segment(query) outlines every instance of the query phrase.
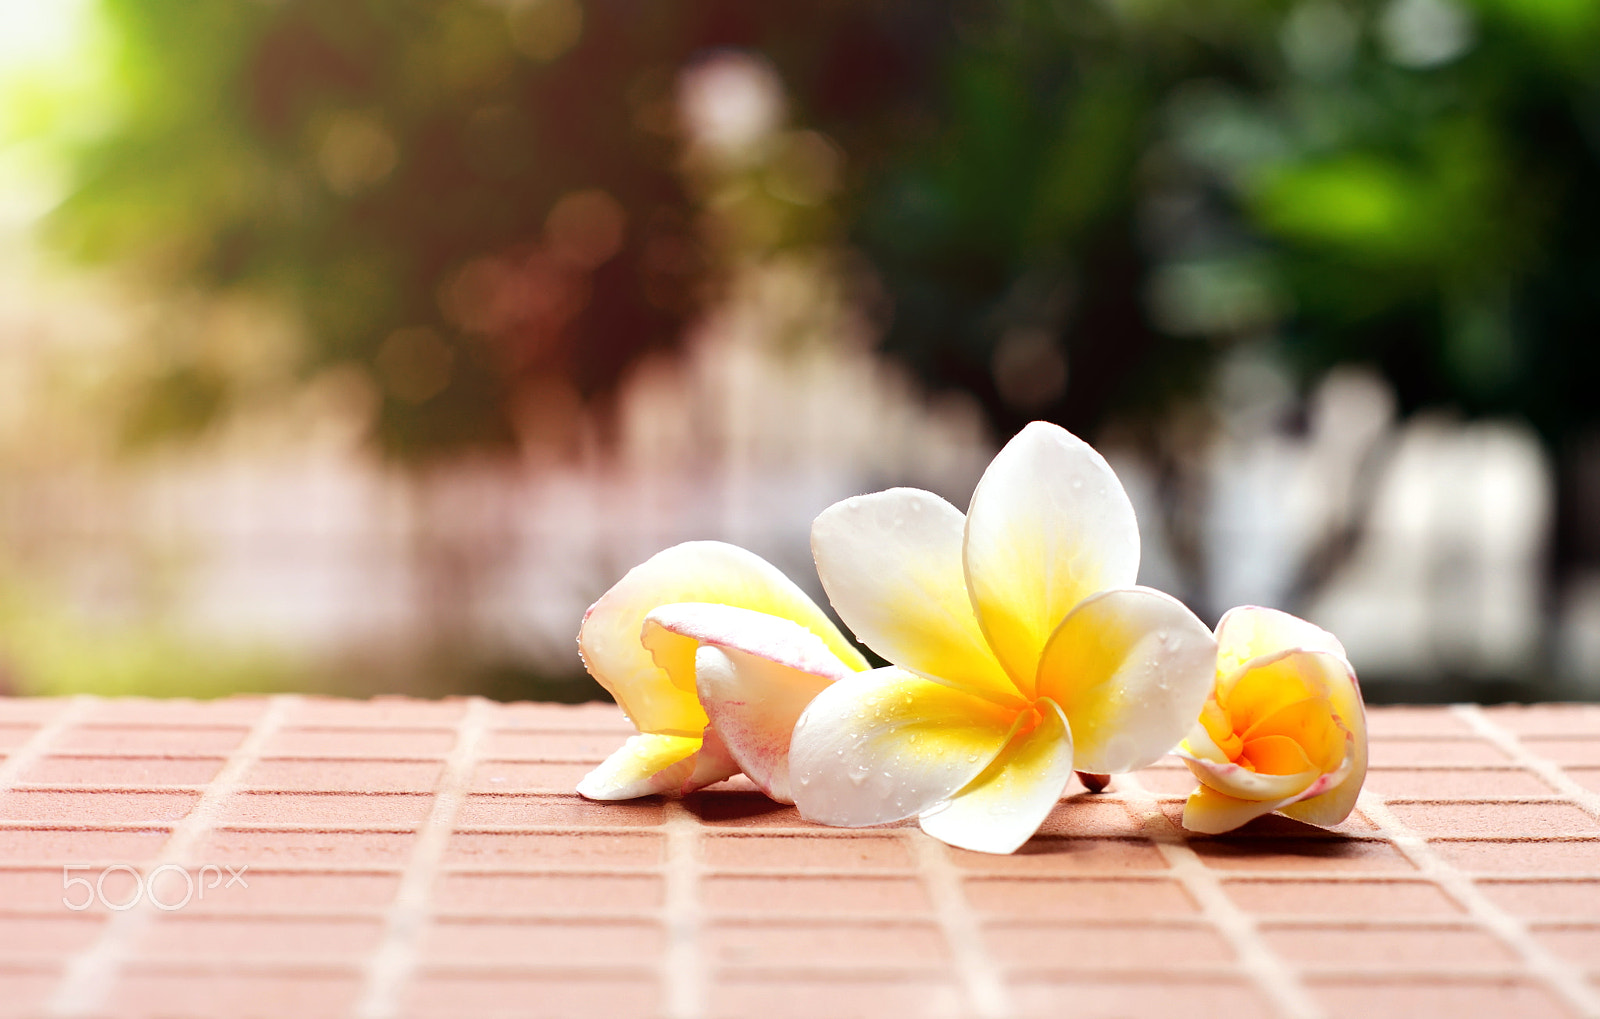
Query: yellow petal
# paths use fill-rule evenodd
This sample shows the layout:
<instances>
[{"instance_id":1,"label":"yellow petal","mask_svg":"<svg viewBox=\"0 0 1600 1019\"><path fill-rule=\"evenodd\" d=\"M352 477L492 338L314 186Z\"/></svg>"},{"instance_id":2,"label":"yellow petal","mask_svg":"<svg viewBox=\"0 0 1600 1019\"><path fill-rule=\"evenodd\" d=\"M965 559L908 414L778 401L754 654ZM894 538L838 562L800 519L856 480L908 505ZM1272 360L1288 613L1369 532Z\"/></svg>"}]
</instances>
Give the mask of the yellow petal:
<instances>
[{"instance_id":1,"label":"yellow petal","mask_svg":"<svg viewBox=\"0 0 1600 1019\"><path fill-rule=\"evenodd\" d=\"M1058 426L1036 421L1017 434L989 465L975 490L968 513L963 550L967 584L982 631L1004 667L1025 694L1030 692L1046 640L1071 610L1093 593L1133 586L1139 567L1139 537L1132 505L1110 467L1089 445Z\"/></svg>"},{"instance_id":2,"label":"yellow petal","mask_svg":"<svg viewBox=\"0 0 1600 1019\"><path fill-rule=\"evenodd\" d=\"M809 704L795 728L790 751L791 792L802 816L831 826L856 827L887 823L914 816L952 796L981 773L1006 744L1019 713L963 691L933 682L893 666L848 677L827 687Z\"/></svg>"},{"instance_id":3,"label":"yellow petal","mask_svg":"<svg viewBox=\"0 0 1600 1019\"><path fill-rule=\"evenodd\" d=\"M948 801L920 815L920 825L925 832L953 846L981 852L1001 854L1010 853L1029 840L1052 811L1073 775L1073 745L1067 722L1058 705L1046 698L1035 703L1042 718L1030 732L1013 734L1005 748L977 778Z\"/></svg>"},{"instance_id":4,"label":"yellow petal","mask_svg":"<svg viewBox=\"0 0 1600 1019\"><path fill-rule=\"evenodd\" d=\"M833 607L856 637L896 666L1020 709L1024 701L990 649L979 628L965 584L962 561L963 514L933 493L901 488L844 500L826 509L813 523L811 541L818 572Z\"/></svg>"},{"instance_id":5,"label":"yellow petal","mask_svg":"<svg viewBox=\"0 0 1600 1019\"><path fill-rule=\"evenodd\" d=\"M1332 634L1302 619L1278 610L1254 606L1241 606L1229 610L1218 623L1216 634L1218 645L1217 674L1225 680L1251 659L1297 648L1330 653L1342 658L1347 657L1344 648Z\"/></svg>"},{"instance_id":6,"label":"yellow petal","mask_svg":"<svg viewBox=\"0 0 1600 1019\"><path fill-rule=\"evenodd\" d=\"M659 666L640 640L645 615L661 605L680 602L711 602L743 607L793 620L819 636L833 653L853 668L866 668L866 662L815 603L777 569L747 550L719 542L689 542L666 549L629 572L587 611L579 636L579 648L589 672L613 695L641 732L699 738L707 720L695 694L692 663L695 641L680 637L665 638L657 651L677 675Z\"/></svg>"},{"instance_id":7,"label":"yellow petal","mask_svg":"<svg viewBox=\"0 0 1600 1019\"><path fill-rule=\"evenodd\" d=\"M1230 717L1234 731L1243 735L1268 716L1300 701L1325 699L1329 691L1324 675L1324 667L1319 654L1289 649L1269 656L1253 659L1235 673L1231 683L1218 685L1218 698Z\"/></svg>"},{"instance_id":8,"label":"yellow petal","mask_svg":"<svg viewBox=\"0 0 1600 1019\"><path fill-rule=\"evenodd\" d=\"M1238 799L1217 791L1205 785L1201 785L1191 793L1186 803L1182 821L1185 828L1204 834L1218 834L1233 830L1253 819L1274 811L1281 801L1273 800L1262 801Z\"/></svg>"},{"instance_id":9,"label":"yellow petal","mask_svg":"<svg viewBox=\"0 0 1600 1019\"><path fill-rule=\"evenodd\" d=\"M1267 735L1244 741L1238 762L1261 775L1296 775L1308 772L1321 773L1323 769L1313 763L1300 743L1290 737L1281 735Z\"/></svg>"},{"instance_id":10,"label":"yellow petal","mask_svg":"<svg viewBox=\"0 0 1600 1019\"><path fill-rule=\"evenodd\" d=\"M1251 754L1250 747L1269 739L1286 739L1299 748L1299 757L1306 763L1290 770L1297 771L1308 766L1325 773L1338 768L1345 756L1345 732L1334 719L1329 698L1317 697L1294 702L1258 721L1241 735L1247 754ZM1258 770L1287 773L1263 767L1257 764ZM1272 753L1267 750L1259 750L1254 753Z\"/></svg>"},{"instance_id":11,"label":"yellow petal","mask_svg":"<svg viewBox=\"0 0 1600 1019\"><path fill-rule=\"evenodd\" d=\"M1170 751L1190 731L1212 688L1216 646L1208 628L1175 598L1149 588L1132 588L1095 594L1067 615L1049 641L1038 667L1037 693L1059 703L1071 728L1077 769L1099 773L1120 773L1146 766Z\"/></svg>"},{"instance_id":12,"label":"yellow petal","mask_svg":"<svg viewBox=\"0 0 1600 1019\"><path fill-rule=\"evenodd\" d=\"M641 734L630 738L604 762L588 774L577 787L578 792L589 799L611 801L649 795L678 793L693 775L703 740L697 738Z\"/></svg>"},{"instance_id":13,"label":"yellow petal","mask_svg":"<svg viewBox=\"0 0 1600 1019\"><path fill-rule=\"evenodd\" d=\"M1175 753L1185 760L1191 771L1202 784L1231 798L1261 802L1281 803L1290 801L1313 786L1322 775L1314 767L1290 774L1276 774L1254 771L1242 764L1233 762L1219 762L1191 754L1184 748L1179 748Z\"/></svg>"},{"instance_id":14,"label":"yellow petal","mask_svg":"<svg viewBox=\"0 0 1600 1019\"><path fill-rule=\"evenodd\" d=\"M1357 680L1349 664L1340 657L1325 654L1323 663L1331 702L1340 724L1348 734L1345 767L1347 772L1328 790L1281 809L1284 814L1307 823L1328 826L1342 822L1354 808L1367 771L1368 747L1364 708Z\"/></svg>"}]
</instances>

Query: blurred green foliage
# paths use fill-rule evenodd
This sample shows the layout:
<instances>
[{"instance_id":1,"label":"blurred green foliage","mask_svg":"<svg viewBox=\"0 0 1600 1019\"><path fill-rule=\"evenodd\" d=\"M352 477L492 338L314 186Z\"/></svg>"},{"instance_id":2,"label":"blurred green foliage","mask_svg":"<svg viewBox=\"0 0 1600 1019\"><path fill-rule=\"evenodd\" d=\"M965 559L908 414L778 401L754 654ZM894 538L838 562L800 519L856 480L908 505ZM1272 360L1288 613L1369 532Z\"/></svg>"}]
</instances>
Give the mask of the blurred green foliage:
<instances>
[{"instance_id":1,"label":"blurred green foliage","mask_svg":"<svg viewBox=\"0 0 1600 1019\"><path fill-rule=\"evenodd\" d=\"M989 2L641 5L612 0L103 0L120 52L113 126L77 155L75 193L54 217L56 239L84 258L123 261L162 287L263 295L293 310L309 346L295 355L297 373L353 365L381 395L377 434L402 458L514 440L559 441L562 408L601 401L641 353L670 345L713 288L695 198L685 187L672 102L677 71L717 46L751 48L771 58L790 90L796 122L826 130L847 155L846 230L881 275L895 311L885 346L935 383L978 393L1001 432L1035 416L1081 429L1154 412L1201 383L1216 354L1238 344L1277 344L1307 375L1352 358L1381 366L1408 407L1445 401L1473 412L1521 412L1555 439L1594 421L1600 272L1600 4L1585 0L993 0ZM249 380L176 330L153 338L164 358L127 422L135 439L195 431L236 401Z\"/></svg>"}]
</instances>

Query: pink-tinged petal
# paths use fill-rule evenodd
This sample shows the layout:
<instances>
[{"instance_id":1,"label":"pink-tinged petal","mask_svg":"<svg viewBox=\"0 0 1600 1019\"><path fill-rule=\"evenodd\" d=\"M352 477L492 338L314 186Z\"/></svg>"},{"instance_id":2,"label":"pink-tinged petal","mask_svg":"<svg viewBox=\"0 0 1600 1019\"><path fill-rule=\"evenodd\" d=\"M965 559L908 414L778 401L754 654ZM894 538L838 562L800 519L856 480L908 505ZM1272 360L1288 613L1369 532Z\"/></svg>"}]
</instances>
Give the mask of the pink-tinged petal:
<instances>
[{"instance_id":1,"label":"pink-tinged petal","mask_svg":"<svg viewBox=\"0 0 1600 1019\"><path fill-rule=\"evenodd\" d=\"M712 602L743 607L793 620L819 636L834 654L854 668L866 668L866 662L817 605L777 569L747 550L719 542L689 542L664 550L629 572L587 611L579 636L579 648L588 671L613 695L641 732L699 738L707 720L694 692L693 641L674 635L657 650L670 669L661 667L640 639L645 615L661 605L680 602Z\"/></svg>"},{"instance_id":2,"label":"pink-tinged petal","mask_svg":"<svg viewBox=\"0 0 1600 1019\"><path fill-rule=\"evenodd\" d=\"M1168 753L1188 733L1213 687L1215 646L1210 630L1188 609L1169 595L1144 587L1102 592L1085 600L1063 620L1050 639L1039 662L1037 692L1058 702L1071 727L1076 769L1098 773L1121 773L1144 767Z\"/></svg>"},{"instance_id":3,"label":"pink-tinged petal","mask_svg":"<svg viewBox=\"0 0 1600 1019\"><path fill-rule=\"evenodd\" d=\"M806 705L827 684L855 673L814 634L793 621L745 609L706 603L682 603L655 608L646 618L642 640L649 648L672 647L668 636L692 642L698 696L711 721L707 731L717 735L737 765L764 793L781 802L789 802L788 749L795 722Z\"/></svg>"},{"instance_id":4,"label":"pink-tinged petal","mask_svg":"<svg viewBox=\"0 0 1600 1019\"><path fill-rule=\"evenodd\" d=\"M1204 785L1233 799L1275 803L1289 800L1302 793L1321 777L1321 772L1311 769L1288 775L1274 775L1255 772L1244 766L1230 762L1221 763L1193 755L1180 748L1176 753L1185 760L1191 771Z\"/></svg>"},{"instance_id":5,"label":"pink-tinged petal","mask_svg":"<svg viewBox=\"0 0 1600 1019\"><path fill-rule=\"evenodd\" d=\"M630 799L641 796L678 793L694 774L702 742L701 738L641 734L630 738L604 762L588 774L576 788L579 793L589 799L606 801Z\"/></svg>"},{"instance_id":6,"label":"pink-tinged petal","mask_svg":"<svg viewBox=\"0 0 1600 1019\"><path fill-rule=\"evenodd\" d=\"M739 767L766 795L781 803L792 803L789 772L789 750L795 724L809 702L835 680L789 667L766 658L733 649L706 645L697 652L697 670L701 700L711 719L711 730L719 735Z\"/></svg>"},{"instance_id":7,"label":"pink-tinged petal","mask_svg":"<svg viewBox=\"0 0 1600 1019\"><path fill-rule=\"evenodd\" d=\"M980 631L966 587L962 564L963 514L940 497L916 489L900 488L844 500L823 511L812 524L812 549L822 583L834 608L856 637L894 665L1018 708L1024 703Z\"/></svg>"},{"instance_id":8,"label":"pink-tinged petal","mask_svg":"<svg viewBox=\"0 0 1600 1019\"><path fill-rule=\"evenodd\" d=\"M1252 659L1295 649L1325 652L1345 659L1346 652L1338 640L1330 633L1304 620L1279 610L1255 606L1240 606L1227 611L1218 624L1216 631L1218 650L1216 668L1217 676L1228 686L1240 668Z\"/></svg>"},{"instance_id":9,"label":"pink-tinged petal","mask_svg":"<svg viewBox=\"0 0 1600 1019\"><path fill-rule=\"evenodd\" d=\"M678 790L678 795L684 795L709 785L722 781L739 773L741 769L726 747L715 729L707 727L701 748L695 758L694 769Z\"/></svg>"},{"instance_id":10,"label":"pink-tinged petal","mask_svg":"<svg viewBox=\"0 0 1600 1019\"><path fill-rule=\"evenodd\" d=\"M958 848L997 854L1009 854L1029 840L1053 809L1073 776L1073 743L1066 718L1055 703L1047 698L1035 702L1042 719L1030 732L1016 734L986 770L948 801L921 814L920 825L926 833Z\"/></svg>"},{"instance_id":11,"label":"pink-tinged petal","mask_svg":"<svg viewBox=\"0 0 1600 1019\"><path fill-rule=\"evenodd\" d=\"M1005 746L1019 712L892 666L843 679L822 690L805 710L795 728L790 752L791 792L802 817L834 826L861 827L903 820L947 799L976 778Z\"/></svg>"},{"instance_id":12,"label":"pink-tinged petal","mask_svg":"<svg viewBox=\"0 0 1600 1019\"><path fill-rule=\"evenodd\" d=\"M1282 804L1282 800L1252 800L1236 798L1217 791L1205 785L1201 785L1191 793L1186 803L1182 821L1184 828L1204 834L1221 834L1235 829L1255 818L1270 813Z\"/></svg>"},{"instance_id":13,"label":"pink-tinged petal","mask_svg":"<svg viewBox=\"0 0 1600 1019\"><path fill-rule=\"evenodd\" d=\"M1340 722L1349 734L1349 745L1343 771L1326 791L1318 791L1301 801L1283 808L1283 813L1298 820L1322 826L1330 826L1342 822L1354 808L1366 774L1368 762L1368 744L1364 708L1357 679L1347 663L1340 662L1343 666L1336 677L1330 677L1329 697Z\"/></svg>"},{"instance_id":14,"label":"pink-tinged petal","mask_svg":"<svg viewBox=\"0 0 1600 1019\"><path fill-rule=\"evenodd\" d=\"M982 630L998 658L1021 690L1031 694L1041 652L1056 627L1081 601L1100 591L1131 587L1137 578L1139 558L1139 536L1131 502L1107 462L1086 443L1055 425L1034 421L1017 434L992 461L975 490L968 513L964 543L966 583Z\"/></svg>"}]
</instances>

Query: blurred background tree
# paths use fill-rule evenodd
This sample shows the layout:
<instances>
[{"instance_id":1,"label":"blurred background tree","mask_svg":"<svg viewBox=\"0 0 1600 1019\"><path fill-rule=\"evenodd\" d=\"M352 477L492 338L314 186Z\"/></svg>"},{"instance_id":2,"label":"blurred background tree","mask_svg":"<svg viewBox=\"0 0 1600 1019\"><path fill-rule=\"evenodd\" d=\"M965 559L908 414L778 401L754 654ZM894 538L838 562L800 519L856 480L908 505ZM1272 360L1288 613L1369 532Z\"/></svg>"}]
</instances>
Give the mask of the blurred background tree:
<instances>
[{"instance_id":1,"label":"blurred background tree","mask_svg":"<svg viewBox=\"0 0 1600 1019\"><path fill-rule=\"evenodd\" d=\"M108 414L128 449L191 436L313 380L360 410L375 446L419 477L466 454L513 452L563 460L615 440L618 387L648 358L681 348L689 325L724 295L741 262L787 249L856 252L838 270L881 331L881 349L937 390L972 393L999 437L1034 417L1137 448L1158 465L1177 557L1203 572L1192 532L1196 452L1224 427L1215 394L1263 363L1303 396L1333 365L1368 364L1392 384L1403 412L1441 406L1532 421L1561 465L1556 571L1600 570L1600 409L1595 331L1600 308L1600 7L1588 0L826 0L797 7L720 1L648 6L613 0L97 0L111 63L100 113L68 143L69 193L47 221L50 242L80 260L108 265L158 300ZM727 50L758 54L780 81L789 123L748 166L707 170L683 121L684 72ZM1274 429L1303 428L1304 400L1273 403ZM718 117L752 116L735 88ZM441 581L440 614L462 598ZM442 548L440 576L461 556Z\"/></svg>"}]
</instances>

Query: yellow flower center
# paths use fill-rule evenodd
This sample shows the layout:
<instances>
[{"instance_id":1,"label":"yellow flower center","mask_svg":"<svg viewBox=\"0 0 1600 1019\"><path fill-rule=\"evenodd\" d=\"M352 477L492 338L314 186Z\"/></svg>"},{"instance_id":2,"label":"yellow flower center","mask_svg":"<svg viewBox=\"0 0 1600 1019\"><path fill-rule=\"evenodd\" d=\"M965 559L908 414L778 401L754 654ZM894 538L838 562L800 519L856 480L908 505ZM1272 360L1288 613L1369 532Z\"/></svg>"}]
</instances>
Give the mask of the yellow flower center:
<instances>
[{"instance_id":1,"label":"yellow flower center","mask_svg":"<svg viewBox=\"0 0 1600 1019\"><path fill-rule=\"evenodd\" d=\"M1200 720L1213 741L1235 763L1260 774L1285 775L1314 771L1325 773L1335 771L1344 759L1347 732L1329 699L1312 677L1304 676L1291 658L1250 667L1224 692L1221 688L1204 707Z\"/></svg>"}]
</instances>

